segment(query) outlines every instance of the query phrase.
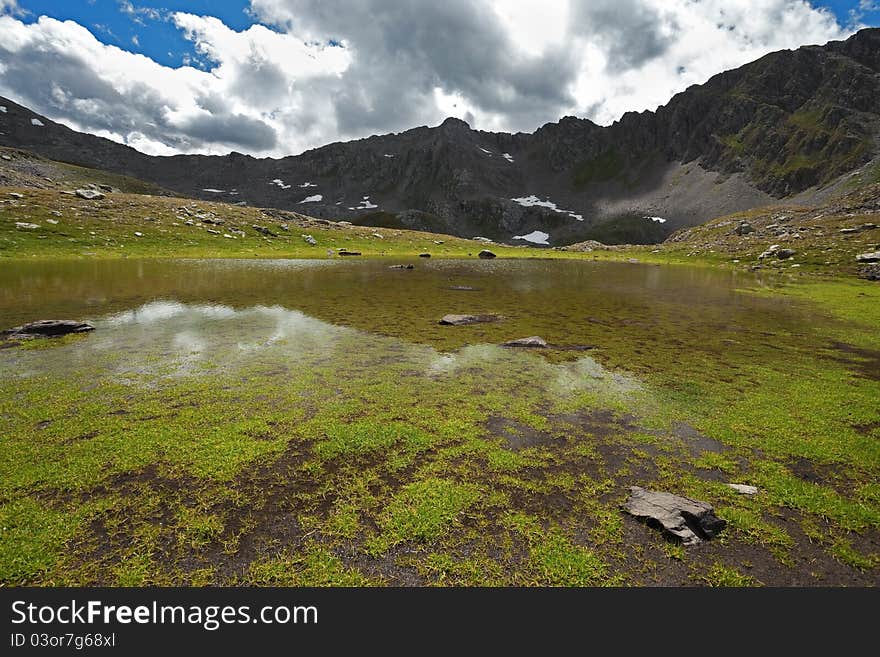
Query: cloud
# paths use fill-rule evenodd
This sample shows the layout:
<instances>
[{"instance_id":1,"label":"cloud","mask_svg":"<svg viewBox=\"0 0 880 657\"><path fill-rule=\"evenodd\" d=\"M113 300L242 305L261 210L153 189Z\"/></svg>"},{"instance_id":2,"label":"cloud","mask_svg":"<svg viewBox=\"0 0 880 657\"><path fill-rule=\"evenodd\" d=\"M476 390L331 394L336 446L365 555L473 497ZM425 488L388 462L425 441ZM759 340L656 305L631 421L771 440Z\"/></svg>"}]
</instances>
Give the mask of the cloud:
<instances>
[{"instance_id":1,"label":"cloud","mask_svg":"<svg viewBox=\"0 0 880 657\"><path fill-rule=\"evenodd\" d=\"M10 14L17 15L25 13L19 6L17 0L0 0L0 15L6 14Z\"/></svg>"},{"instance_id":2,"label":"cloud","mask_svg":"<svg viewBox=\"0 0 880 657\"><path fill-rule=\"evenodd\" d=\"M464 118L477 129L527 131L571 113L605 124L618 119L625 111L653 109L689 86L775 50L842 38L847 34L830 13L800 0L563 0L411 1L390 3L380 0L252 0L249 12L259 23L237 32L217 18L180 12L164 15L123 0L118 7L135 21L168 19L192 44L201 67L165 67L143 56L101 43L84 26L43 17L30 25L10 16L0 16L0 92L56 120L154 153L246 151L258 155L285 155L330 142L440 122L448 115ZM138 32L142 43L151 36L147 24ZM0 8L15 7L9 0L0 0Z\"/></svg>"}]
</instances>

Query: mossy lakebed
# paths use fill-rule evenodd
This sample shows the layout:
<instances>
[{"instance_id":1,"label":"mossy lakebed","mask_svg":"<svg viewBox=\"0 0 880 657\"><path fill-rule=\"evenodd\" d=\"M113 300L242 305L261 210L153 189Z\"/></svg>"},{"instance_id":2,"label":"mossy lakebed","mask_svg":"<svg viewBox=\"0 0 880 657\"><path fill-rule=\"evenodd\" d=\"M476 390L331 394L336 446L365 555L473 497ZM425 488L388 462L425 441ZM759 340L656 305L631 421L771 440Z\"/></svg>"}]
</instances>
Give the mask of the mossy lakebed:
<instances>
[{"instance_id":1,"label":"mossy lakebed","mask_svg":"<svg viewBox=\"0 0 880 657\"><path fill-rule=\"evenodd\" d=\"M3 323L13 324L51 314L92 320L98 329L88 336L0 349L0 434L3 442L0 577L5 584L553 584L876 584L880 529L880 395L879 287L868 283L824 281L776 288L751 275L715 269L569 260L415 260L413 270L388 269L401 260L337 261L126 260L5 262L0 275ZM718 539L684 550L619 510L631 484L711 501L729 526ZM464 327L438 326L440 316L454 312L500 314L500 322ZM499 347L500 342L536 334L562 349L520 350ZM756 484L759 494L744 497L726 486L729 482Z\"/></svg>"}]
</instances>

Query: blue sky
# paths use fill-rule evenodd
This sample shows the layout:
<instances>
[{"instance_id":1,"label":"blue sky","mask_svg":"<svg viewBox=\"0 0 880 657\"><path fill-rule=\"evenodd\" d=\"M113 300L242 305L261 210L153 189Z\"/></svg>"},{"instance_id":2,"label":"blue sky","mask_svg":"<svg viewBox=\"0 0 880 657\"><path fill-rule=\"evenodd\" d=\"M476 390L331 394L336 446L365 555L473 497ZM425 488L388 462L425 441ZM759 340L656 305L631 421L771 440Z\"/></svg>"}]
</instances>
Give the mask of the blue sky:
<instances>
[{"instance_id":1,"label":"blue sky","mask_svg":"<svg viewBox=\"0 0 880 657\"><path fill-rule=\"evenodd\" d=\"M256 23L249 10L250 1L241 0L189 0L153 2L106 0L18 0L19 7L27 12L22 18L23 22L34 22L41 14L62 20L72 20L90 29L101 42L145 55L166 66L179 66L186 63L202 68L209 64L195 52L193 43L184 38L180 30L164 18L170 12L177 11L217 17L230 28L241 31ZM827 8L833 12L842 26L850 24L856 19L866 26L880 26L880 2L861 2L857 0L833 0L822 2L810 2L813 6Z\"/></svg>"},{"instance_id":2,"label":"blue sky","mask_svg":"<svg viewBox=\"0 0 880 657\"><path fill-rule=\"evenodd\" d=\"M880 26L880 0L675 0L237 0L0 0L0 94L50 119L157 155L190 152L220 154L235 150L261 156L293 154L332 142L438 124L452 115L483 131L527 132L571 114L606 126L629 111L654 110L682 90L774 51L850 37L857 26Z\"/></svg>"},{"instance_id":3,"label":"blue sky","mask_svg":"<svg viewBox=\"0 0 880 657\"><path fill-rule=\"evenodd\" d=\"M18 6L26 12L21 18L26 23L35 21L42 14L61 20L72 20L88 28L102 42L145 55L165 66L179 66L185 62L203 68L207 65L195 53L193 43L185 39L181 31L165 18L169 12L177 11L217 17L231 28L240 32L255 23L248 11L249 2L242 0L191 0L154 2L127 2L115 0L18 0Z\"/></svg>"}]
</instances>

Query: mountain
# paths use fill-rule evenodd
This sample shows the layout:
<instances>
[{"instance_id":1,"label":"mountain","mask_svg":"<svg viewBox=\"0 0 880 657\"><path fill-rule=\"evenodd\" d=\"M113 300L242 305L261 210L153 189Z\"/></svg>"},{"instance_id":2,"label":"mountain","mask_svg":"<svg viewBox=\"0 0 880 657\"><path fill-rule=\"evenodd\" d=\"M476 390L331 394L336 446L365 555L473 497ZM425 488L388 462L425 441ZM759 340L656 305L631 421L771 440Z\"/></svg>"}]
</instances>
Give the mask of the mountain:
<instances>
[{"instance_id":1,"label":"mountain","mask_svg":"<svg viewBox=\"0 0 880 657\"><path fill-rule=\"evenodd\" d=\"M257 158L233 152L225 156L182 155L156 158L109 140L71 130L9 100L0 98L0 144L27 150L52 159L136 177L179 193L201 198L303 211L310 215L372 225L402 227L504 240L538 231L549 234L550 245L585 240L655 242L679 228L700 224L710 218L781 200L800 201L874 160L880 150L880 29L865 29L844 41L774 53L679 93L655 112L628 113L609 127L599 126L586 119L566 117L526 135L473 131L465 122L450 118L439 125L330 145L281 159Z\"/></svg>"}]
</instances>

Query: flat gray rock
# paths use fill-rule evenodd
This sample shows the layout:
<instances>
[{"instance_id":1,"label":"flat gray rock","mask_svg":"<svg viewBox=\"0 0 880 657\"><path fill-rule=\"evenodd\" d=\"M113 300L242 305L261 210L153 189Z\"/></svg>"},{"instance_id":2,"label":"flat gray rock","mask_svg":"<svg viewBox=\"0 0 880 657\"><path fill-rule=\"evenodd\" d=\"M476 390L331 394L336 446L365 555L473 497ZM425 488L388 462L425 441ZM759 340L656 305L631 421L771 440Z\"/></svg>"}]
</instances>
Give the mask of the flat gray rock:
<instances>
[{"instance_id":1,"label":"flat gray rock","mask_svg":"<svg viewBox=\"0 0 880 657\"><path fill-rule=\"evenodd\" d=\"M751 485L732 483L725 484L732 489L742 494L751 496L758 493L758 488Z\"/></svg>"},{"instance_id":2,"label":"flat gray rock","mask_svg":"<svg viewBox=\"0 0 880 657\"><path fill-rule=\"evenodd\" d=\"M867 263L871 263L880 261L880 251L875 251L877 252L872 252L860 254L856 256L857 262Z\"/></svg>"},{"instance_id":3,"label":"flat gray rock","mask_svg":"<svg viewBox=\"0 0 880 657\"><path fill-rule=\"evenodd\" d=\"M632 486L630 496L623 506L624 510L637 518L646 522L650 525L658 525L669 535L679 540L685 545L694 545L714 537L726 526L726 521L717 517L712 506L704 502L664 492L647 490L637 486Z\"/></svg>"},{"instance_id":4,"label":"flat gray rock","mask_svg":"<svg viewBox=\"0 0 880 657\"><path fill-rule=\"evenodd\" d=\"M70 320L40 320L0 332L4 337L16 339L22 339L40 337L56 337L74 333L79 333L88 332L94 330L93 326L87 323Z\"/></svg>"},{"instance_id":5,"label":"flat gray rock","mask_svg":"<svg viewBox=\"0 0 880 657\"><path fill-rule=\"evenodd\" d=\"M536 348L547 348L548 344L544 339L538 336L527 337L509 341L502 343L502 346L509 347Z\"/></svg>"},{"instance_id":6,"label":"flat gray rock","mask_svg":"<svg viewBox=\"0 0 880 657\"><path fill-rule=\"evenodd\" d=\"M96 190L90 189L81 188L75 190L75 195L80 198L87 200L100 200L105 198L105 194L102 193Z\"/></svg>"},{"instance_id":7,"label":"flat gray rock","mask_svg":"<svg viewBox=\"0 0 880 657\"><path fill-rule=\"evenodd\" d=\"M439 320L439 324L444 325L459 326L480 323L486 323L498 321L500 317L496 315L473 315L447 314Z\"/></svg>"}]
</instances>

